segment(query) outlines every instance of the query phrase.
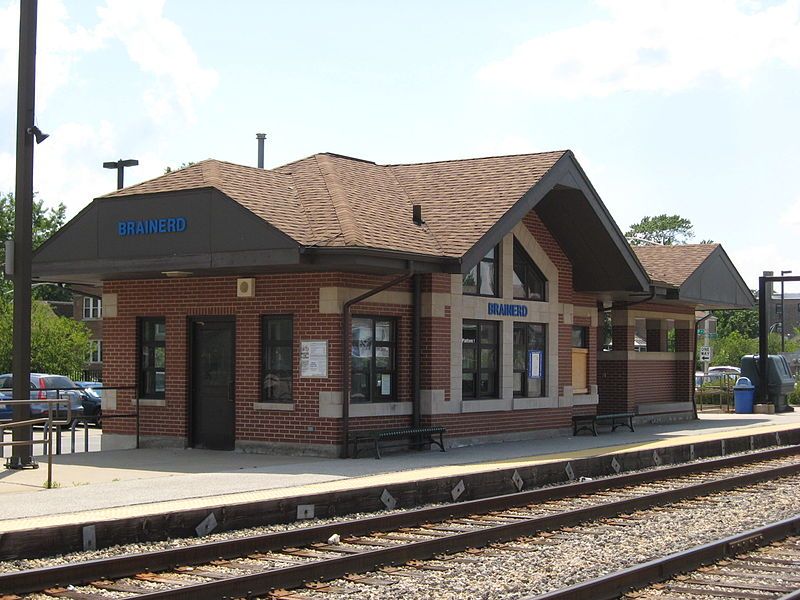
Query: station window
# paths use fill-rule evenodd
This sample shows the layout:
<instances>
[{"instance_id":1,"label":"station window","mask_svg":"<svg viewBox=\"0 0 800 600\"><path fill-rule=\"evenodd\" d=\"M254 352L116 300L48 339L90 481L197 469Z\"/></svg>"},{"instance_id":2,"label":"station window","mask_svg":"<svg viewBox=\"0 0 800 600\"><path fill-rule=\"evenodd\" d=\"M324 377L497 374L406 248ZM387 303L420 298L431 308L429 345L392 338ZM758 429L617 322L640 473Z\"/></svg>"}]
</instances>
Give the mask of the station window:
<instances>
[{"instance_id":1,"label":"station window","mask_svg":"<svg viewBox=\"0 0 800 600\"><path fill-rule=\"evenodd\" d=\"M486 321L464 320L462 328L462 399L479 398L497 398L500 394L498 386L499 374L499 323L495 321Z\"/></svg>"},{"instance_id":2,"label":"station window","mask_svg":"<svg viewBox=\"0 0 800 600\"><path fill-rule=\"evenodd\" d=\"M90 340L88 362L93 363L98 363L102 362L102 340Z\"/></svg>"},{"instance_id":3,"label":"station window","mask_svg":"<svg viewBox=\"0 0 800 600\"><path fill-rule=\"evenodd\" d=\"M515 237L514 242L513 281L513 298L520 299L538 301L546 301L546 279L531 258L520 242Z\"/></svg>"},{"instance_id":4,"label":"station window","mask_svg":"<svg viewBox=\"0 0 800 600\"><path fill-rule=\"evenodd\" d=\"M164 399L165 390L166 352L166 326L164 318L140 318L139 323L140 328L139 333L139 398L149 398Z\"/></svg>"},{"instance_id":5,"label":"station window","mask_svg":"<svg viewBox=\"0 0 800 600\"><path fill-rule=\"evenodd\" d=\"M498 276L499 268L499 252L496 245L483 257L479 263L471 268L463 277L463 293L470 295L495 296L499 295L499 280Z\"/></svg>"},{"instance_id":6,"label":"station window","mask_svg":"<svg viewBox=\"0 0 800 600\"><path fill-rule=\"evenodd\" d=\"M87 296L83 297L83 319L87 320L90 319L100 319L102 316L102 300L98 298Z\"/></svg>"},{"instance_id":7,"label":"station window","mask_svg":"<svg viewBox=\"0 0 800 600\"><path fill-rule=\"evenodd\" d=\"M262 322L262 402L292 402L293 352L293 322L291 316L264 316Z\"/></svg>"},{"instance_id":8,"label":"station window","mask_svg":"<svg viewBox=\"0 0 800 600\"><path fill-rule=\"evenodd\" d=\"M396 374L396 332L395 320L390 318L360 316L352 318L351 329L351 401L355 403L390 401L395 400L397 383Z\"/></svg>"},{"instance_id":9,"label":"station window","mask_svg":"<svg viewBox=\"0 0 800 600\"><path fill-rule=\"evenodd\" d=\"M513 338L513 355L514 359L513 380L513 391L515 397L540 397L545 395L546 351L546 325L537 323L514 323ZM531 353L538 353L533 358L538 361L539 377L530 377L529 369L531 358Z\"/></svg>"}]
</instances>

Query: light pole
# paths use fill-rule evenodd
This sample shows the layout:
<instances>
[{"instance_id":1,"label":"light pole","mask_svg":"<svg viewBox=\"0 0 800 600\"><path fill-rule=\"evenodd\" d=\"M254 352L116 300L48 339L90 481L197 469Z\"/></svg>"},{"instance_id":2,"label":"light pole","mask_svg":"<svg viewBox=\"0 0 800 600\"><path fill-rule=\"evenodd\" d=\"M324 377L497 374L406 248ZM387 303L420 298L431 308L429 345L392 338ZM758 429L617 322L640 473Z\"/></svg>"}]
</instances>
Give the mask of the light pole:
<instances>
[{"instance_id":1,"label":"light pole","mask_svg":"<svg viewBox=\"0 0 800 600\"><path fill-rule=\"evenodd\" d=\"M784 282L785 281L781 280L781 352L783 353L785 350L785 343L784 324L785 320L784 291ZM792 274L792 270L780 270L781 277L788 274Z\"/></svg>"},{"instance_id":2,"label":"light pole","mask_svg":"<svg viewBox=\"0 0 800 600\"><path fill-rule=\"evenodd\" d=\"M117 169L117 189L121 189L125 186L123 185L124 177L124 168L134 166L138 166L139 161L135 159L119 159L118 161L106 162L103 163L103 167L109 169Z\"/></svg>"}]
</instances>

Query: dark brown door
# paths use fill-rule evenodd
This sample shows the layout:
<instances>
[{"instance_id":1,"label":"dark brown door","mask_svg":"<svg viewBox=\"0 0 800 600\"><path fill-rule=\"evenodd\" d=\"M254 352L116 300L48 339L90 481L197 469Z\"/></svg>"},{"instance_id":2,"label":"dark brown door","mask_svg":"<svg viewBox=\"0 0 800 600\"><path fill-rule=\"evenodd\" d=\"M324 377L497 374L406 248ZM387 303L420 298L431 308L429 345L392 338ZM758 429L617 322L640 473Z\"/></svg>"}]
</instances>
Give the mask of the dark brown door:
<instances>
[{"instance_id":1,"label":"dark brown door","mask_svg":"<svg viewBox=\"0 0 800 600\"><path fill-rule=\"evenodd\" d=\"M229 319L196 318L192 320L192 361L191 365L192 381L191 395L192 399L192 445L197 448L220 450L233 450L235 438L235 404L234 400L235 380L235 320Z\"/></svg>"}]
</instances>

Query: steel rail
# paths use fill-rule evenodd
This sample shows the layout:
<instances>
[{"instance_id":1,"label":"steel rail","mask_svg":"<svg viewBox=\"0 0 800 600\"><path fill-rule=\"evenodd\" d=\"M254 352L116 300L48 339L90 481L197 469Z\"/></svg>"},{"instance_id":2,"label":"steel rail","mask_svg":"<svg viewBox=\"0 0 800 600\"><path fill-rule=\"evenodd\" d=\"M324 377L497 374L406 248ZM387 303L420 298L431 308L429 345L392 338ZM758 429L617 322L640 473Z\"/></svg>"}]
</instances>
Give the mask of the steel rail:
<instances>
[{"instance_id":1,"label":"steel rail","mask_svg":"<svg viewBox=\"0 0 800 600\"><path fill-rule=\"evenodd\" d=\"M790 518L660 558L601 577L565 588L539 595L525 597L521 600L612 600L631 590L648 586L668 579L680 573L692 571L723 559L800 533L800 514ZM800 589L777 600L786 600L800 598Z\"/></svg>"},{"instance_id":2,"label":"steel rail","mask_svg":"<svg viewBox=\"0 0 800 600\"><path fill-rule=\"evenodd\" d=\"M800 447L791 447L759 452L756 461L744 455L626 475L602 480L583 482L443 506L413 510L405 512L187 547L4 574L0 575L0 590L17 593L25 593L63 585L84 583L99 579L121 578L145 571L164 571L177 566L202 564L218 559L237 558L253 553L302 546L325 541L335 533L343 538L399 529L437 521L506 509L610 489L657 481L672 477L800 454ZM366 571L381 565L400 564L414 558L427 558L443 552L452 552L595 519L799 473L799 463L725 478L551 515L546 515L512 523L399 546L254 574L142 596L146 598L216 598L266 592L277 587L294 587L310 580L335 578L349 572Z\"/></svg>"}]
</instances>

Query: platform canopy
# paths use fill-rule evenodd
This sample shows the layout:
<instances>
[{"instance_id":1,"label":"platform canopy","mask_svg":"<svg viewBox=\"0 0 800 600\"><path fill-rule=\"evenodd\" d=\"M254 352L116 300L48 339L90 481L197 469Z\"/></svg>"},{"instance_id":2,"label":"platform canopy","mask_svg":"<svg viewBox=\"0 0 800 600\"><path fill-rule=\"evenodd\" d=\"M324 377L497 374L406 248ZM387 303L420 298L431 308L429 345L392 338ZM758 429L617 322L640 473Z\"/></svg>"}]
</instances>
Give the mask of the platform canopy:
<instances>
[{"instance_id":1,"label":"platform canopy","mask_svg":"<svg viewBox=\"0 0 800 600\"><path fill-rule=\"evenodd\" d=\"M660 246L653 245L634 247L636 254L648 273L658 297L691 305L699 310L752 308L755 303L755 298L728 256L720 244L690 244L686 245Z\"/></svg>"}]
</instances>

